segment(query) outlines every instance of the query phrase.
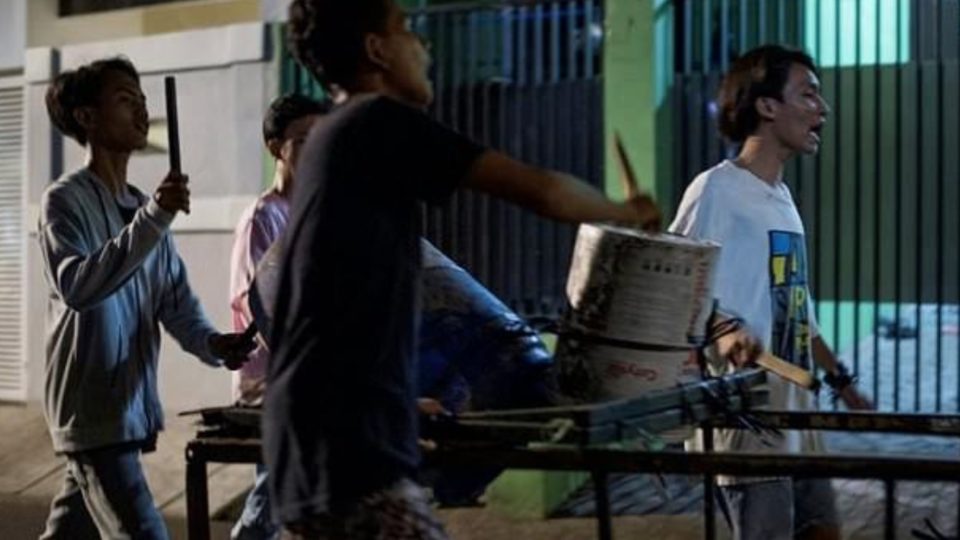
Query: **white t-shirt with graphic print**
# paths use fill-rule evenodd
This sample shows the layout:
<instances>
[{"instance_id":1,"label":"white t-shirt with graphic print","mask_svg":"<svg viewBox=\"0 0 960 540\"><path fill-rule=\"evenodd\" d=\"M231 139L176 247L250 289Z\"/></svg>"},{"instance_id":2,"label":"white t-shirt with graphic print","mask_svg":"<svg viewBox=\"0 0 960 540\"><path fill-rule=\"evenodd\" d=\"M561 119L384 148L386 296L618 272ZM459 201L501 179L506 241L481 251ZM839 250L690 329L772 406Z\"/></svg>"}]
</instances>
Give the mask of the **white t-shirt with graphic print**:
<instances>
[{"instance_id":1,"label":"white t-shirt with graphic print","mask_svg":"<svg viewBox=\"0 0 960 540\"><path fill-rule=\"evenodd\" d=\"M750 331L762 339L765 347L774 354L806 369L812 369L811 337L818 335L808 284L804 227L788 187L782 182L770 184L728 160L698 175L687 189L669 231L687 236L719 242L721 246L715 281L715 294L721 308L743 317ZM819 436L812 432L785 431L783 440L767 437L772 446L766 446L758 437L744 430L723 430L717 433L715 443L717 450L737 450L753 452L787 452L818 451L823 448ZM815 396L771 374L767 379L770 391L770 409L800 411L815 409ZM734 367L724 362L718 369L729 373ZM733 483L733 479L721 479L720 483Z\"/></svg>"}]
</instances>

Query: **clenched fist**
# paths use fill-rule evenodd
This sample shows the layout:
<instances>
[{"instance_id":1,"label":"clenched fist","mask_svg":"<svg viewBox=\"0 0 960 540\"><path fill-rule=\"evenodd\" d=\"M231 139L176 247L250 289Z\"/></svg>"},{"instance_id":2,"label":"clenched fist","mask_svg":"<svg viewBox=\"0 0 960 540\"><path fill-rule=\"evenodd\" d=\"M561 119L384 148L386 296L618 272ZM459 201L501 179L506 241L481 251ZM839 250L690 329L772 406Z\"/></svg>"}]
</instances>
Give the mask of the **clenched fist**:
<instances>
[{"instance_id":1,"label":"clenched fist","mask_svg":"<svg viewBox=\"0 0 960 540\"><path fill-rule=\"evenodd\" d=\"M174 214L179 211L190 214L190 192L187 186L189 177L173 171L170 171L166 177L154 193L153 198L161 208L170 213Z\"/></svg>"}]
</instances>

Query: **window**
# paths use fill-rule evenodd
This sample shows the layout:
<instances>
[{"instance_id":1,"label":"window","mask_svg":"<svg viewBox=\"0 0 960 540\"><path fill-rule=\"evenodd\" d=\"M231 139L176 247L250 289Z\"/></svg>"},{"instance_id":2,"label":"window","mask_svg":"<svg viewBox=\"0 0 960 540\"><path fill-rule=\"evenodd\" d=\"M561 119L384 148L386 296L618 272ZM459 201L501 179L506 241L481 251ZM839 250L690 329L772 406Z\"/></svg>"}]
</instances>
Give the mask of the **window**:
<instances>
[{"instance_id":1,"label":"window","mask_svg":"<svg viewBox=\"0 0 960 540\"><path fill-rule=\"evenodd\" d=\"M821 0L805 3L804 41L806 50L810 52L819 67L829 67L904 63L909 61L911 48L910 37L914 31L911 25L911 3L900 0ZM899 32L899 39L894 38Z\"/></svg>"},{"instance_id":2,"label":"window","mask_svg":"<svg viewBox=\"0 0 960 540\"><path fill-rule=\"evenodd\" d=\"M65 16L87 14L112 10L176 2L185 0L59 0L59 16Z\"/></svg>"}]
</instances>

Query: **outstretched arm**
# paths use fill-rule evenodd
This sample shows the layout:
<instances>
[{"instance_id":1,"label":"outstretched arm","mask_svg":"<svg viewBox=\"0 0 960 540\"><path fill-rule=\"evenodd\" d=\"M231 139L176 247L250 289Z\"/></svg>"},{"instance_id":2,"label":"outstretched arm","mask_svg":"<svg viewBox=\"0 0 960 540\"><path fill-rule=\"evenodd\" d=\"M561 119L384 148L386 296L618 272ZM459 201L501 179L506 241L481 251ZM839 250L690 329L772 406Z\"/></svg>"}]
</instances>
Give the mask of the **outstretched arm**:
<instances>
[{"instance_id":1,"label":"outstretched arm","mask_svg":"<svg viewBox=\"0 0 960 540\"><path fill-rule=\"evenodd\" d=\"M600 191L574 176L525 164L497 151L487 150L476 160L466 178L465 187L486 193L509 201L549 218L569 222L612 221L650 229L659 228L660 213L652 198L644 194L636 194L626 202L615 202L609 199Z\"/></svg>"}]
</instances>

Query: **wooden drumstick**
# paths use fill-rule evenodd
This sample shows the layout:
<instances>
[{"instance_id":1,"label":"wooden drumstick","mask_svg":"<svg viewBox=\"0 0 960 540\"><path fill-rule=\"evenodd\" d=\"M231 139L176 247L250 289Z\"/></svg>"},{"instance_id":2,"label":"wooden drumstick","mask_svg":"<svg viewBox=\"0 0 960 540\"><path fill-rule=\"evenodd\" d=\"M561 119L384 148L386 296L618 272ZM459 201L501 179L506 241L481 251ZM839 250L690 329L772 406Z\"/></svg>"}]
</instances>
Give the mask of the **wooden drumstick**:
<instances>
[{"instance_id":1,"label":"wooden drumstick","mask_svg":"<svg viewBox=\"0 0 960 540\"><path fill-rule=\"evenodd\" d=\"M640 188L633 168L619 133L615 131L614 136L614 148L620 173L619 175L626 198L630 199L640 195Z\"/></svg>"},{"instance_id":2,"label":"wooden drumstick","mask_svg":"<svg viewBox=\"0 0 960 540\"><path fill-rule=\"evenodd\" d=\"M756 360L756 364L763 369L776 375L801 387L811 391L816 391L820 385L819 381L814 377L812 373L802 368L781 359L767 352L763 352Z\"/></svg>"}]
</instances>

